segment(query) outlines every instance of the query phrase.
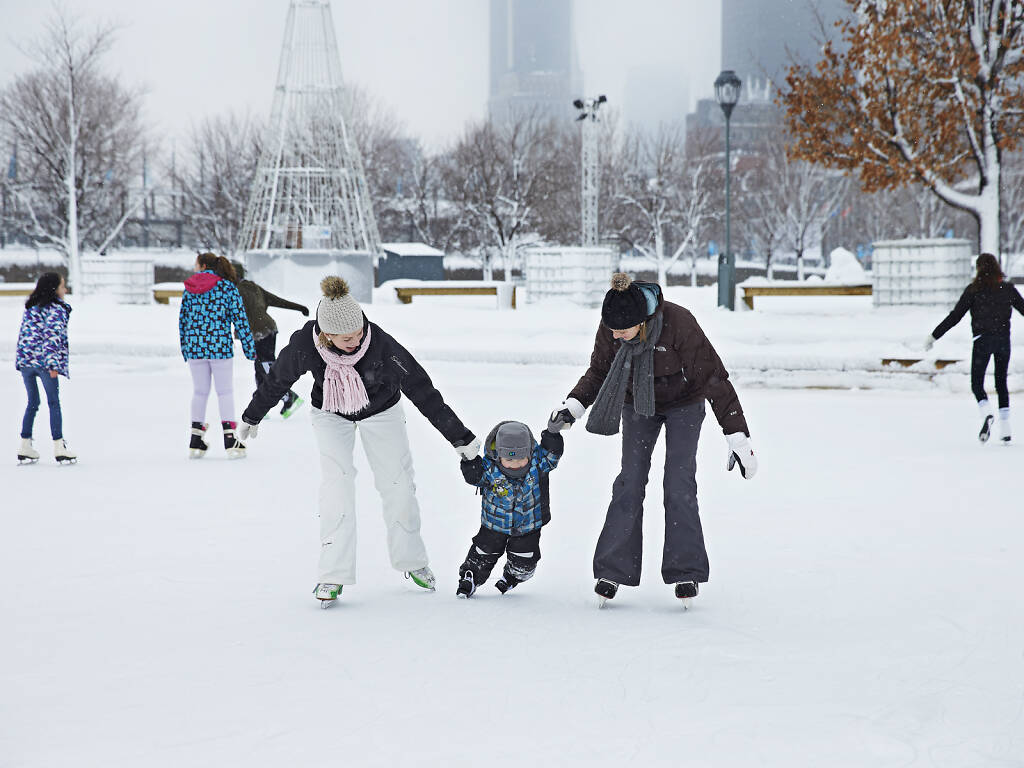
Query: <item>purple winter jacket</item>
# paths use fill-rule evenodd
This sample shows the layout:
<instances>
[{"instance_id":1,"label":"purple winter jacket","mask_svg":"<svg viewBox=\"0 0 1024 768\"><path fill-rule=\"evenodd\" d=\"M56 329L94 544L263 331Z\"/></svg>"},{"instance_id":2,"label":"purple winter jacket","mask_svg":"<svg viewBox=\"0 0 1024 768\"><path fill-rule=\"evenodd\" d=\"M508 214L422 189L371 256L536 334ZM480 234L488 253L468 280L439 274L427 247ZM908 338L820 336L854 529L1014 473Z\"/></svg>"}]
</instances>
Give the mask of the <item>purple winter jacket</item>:
<instances>
[{"instance_id":1,"label":"purple winter jacket","mask_svg":"<svg viewBox=\"0 0 1024 768\"><path fill-rule=\"evenodd\" d=\"M16 369L38 368L49 371L55 370L60 374L69 378L69 350L67 328L71 307L61 300L44 305L37 305L25 310L19 333L16 355Z\"/></svg>"}]
</instances>

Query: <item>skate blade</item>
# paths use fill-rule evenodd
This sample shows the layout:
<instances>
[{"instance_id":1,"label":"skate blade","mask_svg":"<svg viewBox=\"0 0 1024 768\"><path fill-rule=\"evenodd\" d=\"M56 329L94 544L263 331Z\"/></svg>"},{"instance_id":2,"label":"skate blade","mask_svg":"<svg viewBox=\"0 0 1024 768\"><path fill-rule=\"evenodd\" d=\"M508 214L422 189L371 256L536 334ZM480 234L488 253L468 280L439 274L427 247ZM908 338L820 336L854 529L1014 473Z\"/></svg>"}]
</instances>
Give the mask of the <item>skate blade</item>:
<instances>
[{"instance_id":1,"label":"skate blade","mask_svg":"<svg viewBox=\"0 0 1024 768\"><path fill-rule=\"evenodd\" d=\"M688 611L692 608L693 598L680 598L682 605L684 610Z\"/></svg>"},{"instance_id":2,"label":"skate blade","mask_svg":"<svg viewBox=\"0 0 1024 768\"><path fill-rule=\"evenodd\" d=\"M206 451L199 449L190 449L189 454L189 459L201 459L206 455Z\"/></svg>"},{"instance_id":3,"label":"skate blade","mask_svg":"<svg viewBox=\"0 0 1024 768\"><path fill-rule=\"evenodd\" d=\"M246 455L245 449L232 448L227 450L227 457L232 460L244 458Z\"/></svg>"},{"instance_id":4,"label":"skate blade","mask_svg":"<svg viewBox=\"0 0 1024 768\"><path fill-rule=\"evenodd\" d=\"M34 464L38 463L39 459L38 457L33 457L18 455L18 464L20 465L24 464L25 465Z\"/></svg>"},{"instance_id":5,"label":"skate blade","mask_svg":"<svg viewBox=\"0 0 1024 768\"><path fill-rule=\"evenodd\" d=\"M598 608L602 610L606 608L609 598L602 596L598 596L597 600Z\"/></svg>"},{"instance_id":6,"label":"skate blade","mask_svg":"<svg viewBox=\"0 0 1024 768\"><path fill-rule=\"evenodd\" d=\"M77 464L77 457L75 458L56 458L57 464L62 466L66 465L70 465Z\"/></svg>"},{"instance_id":7,"label":"skate blade","mask_svg":"<svg viewBox=\"0 0 1024 768\"><path fill-rule=\"evenodd\" d=\"M337 602L337 599L322 599L318 598L320 602L320 609L328 609L332 605Z\"/></svg>"}]
</instances>

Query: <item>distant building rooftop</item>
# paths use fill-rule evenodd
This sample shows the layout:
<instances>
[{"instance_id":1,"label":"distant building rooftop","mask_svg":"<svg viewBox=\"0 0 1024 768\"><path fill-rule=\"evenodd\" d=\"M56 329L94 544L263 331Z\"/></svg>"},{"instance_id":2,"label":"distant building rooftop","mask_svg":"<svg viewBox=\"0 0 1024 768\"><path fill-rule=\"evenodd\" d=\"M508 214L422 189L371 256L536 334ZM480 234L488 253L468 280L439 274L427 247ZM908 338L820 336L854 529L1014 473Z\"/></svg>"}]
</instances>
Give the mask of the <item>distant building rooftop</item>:
<instances>
[{"instance_id":1,"label":"distant building rooftop","mask_svg":"<svg viewBox=\"0 0 1024 768\"><path fill-rule=\"evenodd\" d=\"M382 243L381 247L384 252L390 255L403 256L427 256L444 257L444 252L421 242L403 242L399 243Z\"/></svg>"}]
</instances>

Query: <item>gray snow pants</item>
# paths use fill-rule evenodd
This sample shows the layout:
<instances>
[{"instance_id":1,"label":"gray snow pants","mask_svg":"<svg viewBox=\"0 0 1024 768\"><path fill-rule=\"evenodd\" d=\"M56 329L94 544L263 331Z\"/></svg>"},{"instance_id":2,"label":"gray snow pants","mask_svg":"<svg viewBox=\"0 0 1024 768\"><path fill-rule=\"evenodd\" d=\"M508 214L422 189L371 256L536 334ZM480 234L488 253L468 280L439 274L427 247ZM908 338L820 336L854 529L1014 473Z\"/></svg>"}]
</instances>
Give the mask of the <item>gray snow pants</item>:
<instances>
[{"instance_id":1,"label":"gray snow pants","mask_svg":"<svg viewBox=\"0 0 1024 768\"><path fill-rule=\"evenodd\" d=\"M662 577L667 584L683 581L707 582L709 575L709 566L698 509L696 477L696 452L705 410L704 401L698 401L649 418L637 415L631 404L625 405L622 412L622 457L621 470L613 485L612 498L597 545L593 562L594 576L630 586L638 585L641 577L643 505L653 449L664 424L666 433L666 454L664 480L665 536L662 565Z\"/></svg>"}]
</instances>

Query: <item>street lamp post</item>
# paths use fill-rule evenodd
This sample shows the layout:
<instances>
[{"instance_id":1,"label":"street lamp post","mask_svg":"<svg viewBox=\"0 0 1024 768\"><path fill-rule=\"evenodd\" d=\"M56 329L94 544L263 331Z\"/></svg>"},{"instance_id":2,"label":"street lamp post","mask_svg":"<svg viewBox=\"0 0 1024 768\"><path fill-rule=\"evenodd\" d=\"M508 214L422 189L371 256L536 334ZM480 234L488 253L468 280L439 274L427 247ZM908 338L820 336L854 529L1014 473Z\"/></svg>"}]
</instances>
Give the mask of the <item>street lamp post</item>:
<instances>
[{"instance_id":1,"label":"street lamp post","mask_svg":"<svg viewBox=\"0 0 1024 768\"><path fill-rule=\"evenodd\" d=\"M726 212L725 251L719 255L718 274L718 305L733 311L735 307L735 259L731 250L730 209L730 180L731 174L730 151L730 120L733 109L739 100L741 82L733 70L723 70L714 82L716 100L724 113L726 128L726 144L725 155L726 177Z\"/></svg>"},{"instance_id":2,"label":"street lamp post","mask_svg":"<svg viewBox=\"0 0 1024 768\"><path fill-rule=\"evenodd\" d=\"M598 120L598 111L601 105L607 102L605 94L594 98L573 100L573 106L580 111L577 121L581 121L581 242L582 246L597 246L599 237L598 214L599 167L597 126Z\"/></svg>"}]
</instances>

